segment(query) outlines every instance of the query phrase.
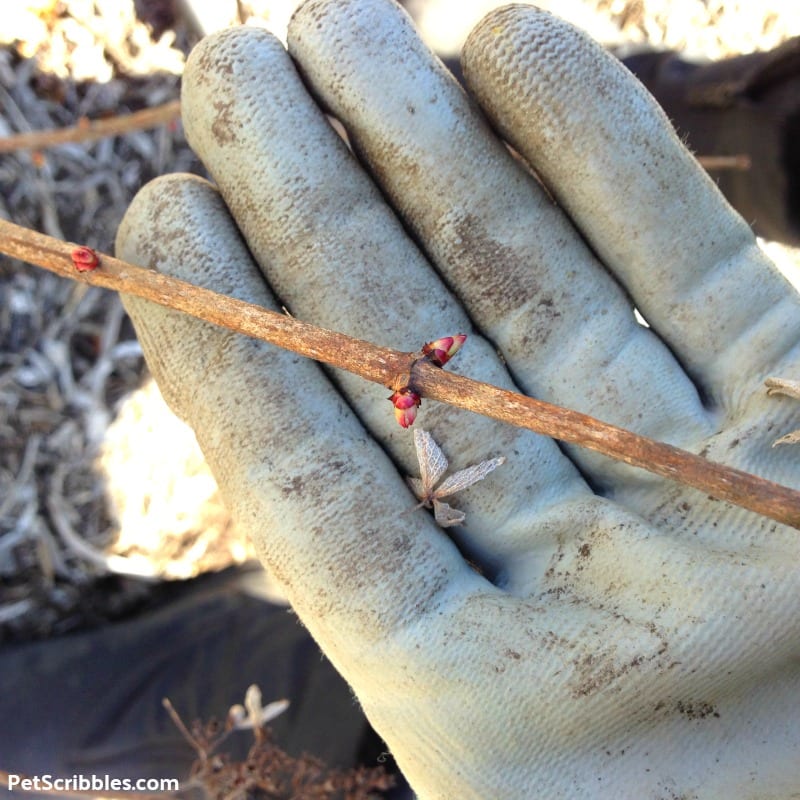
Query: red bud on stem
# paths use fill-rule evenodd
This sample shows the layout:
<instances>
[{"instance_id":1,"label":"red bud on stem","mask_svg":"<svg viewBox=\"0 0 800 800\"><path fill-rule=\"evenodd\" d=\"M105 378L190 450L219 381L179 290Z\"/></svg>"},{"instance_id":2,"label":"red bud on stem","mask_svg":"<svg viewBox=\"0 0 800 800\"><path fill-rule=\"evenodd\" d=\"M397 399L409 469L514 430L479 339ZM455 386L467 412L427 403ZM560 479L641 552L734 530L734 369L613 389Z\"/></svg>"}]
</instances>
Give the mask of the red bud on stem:
<instances>
[{"instance_id":1,"label":"red bud on stem","mask_svg":"<svg viewBox=\"0 0 800 800\"><path fill-rule=\"evenodd\" d=\"M466 334L458 334L455 336L448 336L439 338L423 345L422 352L435 366L442 367L457 353L467 338Z\"/></svg>"},{"instance_id":2,"label":"red bud on stem","mask_svg":"<svg viewBox=\"0 0 800 800\"><path fill-rule=\"evenodd\" d=\"M421 398L419 394L406 385L395 391L389 398L394 406L396 419L403 428L407 428L412 425L416 417L417 409L421 404Z\"/></svg>"},{"instance_id":3,"label":"red bud on stem","mask_svg":"<svg viewBox=\"0 0 800 800\"><path fill-rule=\"evenodd\" d=\"M71 256L73 264L76 270L80 272L86 272L94 270L99 266L99 258L97 253L91 248L84 246L78 246L71 251Z\"/></svg>"}]
</instances>

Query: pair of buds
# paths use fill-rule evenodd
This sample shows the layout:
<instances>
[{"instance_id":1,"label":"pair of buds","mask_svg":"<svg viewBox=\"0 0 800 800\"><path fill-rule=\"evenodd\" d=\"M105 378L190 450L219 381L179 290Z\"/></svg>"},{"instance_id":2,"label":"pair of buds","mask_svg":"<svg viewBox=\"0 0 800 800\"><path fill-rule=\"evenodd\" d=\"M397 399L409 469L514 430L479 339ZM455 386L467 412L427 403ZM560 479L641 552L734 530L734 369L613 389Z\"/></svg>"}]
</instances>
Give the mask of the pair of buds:
<instances>
[{"instance_id":1,"label":"pair of buds","mask_svg":"<svg viewBox=\"0 0 800 800\"><path fill-rule=\"evenodd\" d=\"M389 400L393 403L395 416L399 424L404 428L410 427L416 418L417 410L421 404L421 396L407 384L395 389ZM427 358L433 364L441 368L456 354L463 344L467 337L464 333L459 335L442 337L424 344L421 350L422 356Z\"/></svg>"}]
</instances>

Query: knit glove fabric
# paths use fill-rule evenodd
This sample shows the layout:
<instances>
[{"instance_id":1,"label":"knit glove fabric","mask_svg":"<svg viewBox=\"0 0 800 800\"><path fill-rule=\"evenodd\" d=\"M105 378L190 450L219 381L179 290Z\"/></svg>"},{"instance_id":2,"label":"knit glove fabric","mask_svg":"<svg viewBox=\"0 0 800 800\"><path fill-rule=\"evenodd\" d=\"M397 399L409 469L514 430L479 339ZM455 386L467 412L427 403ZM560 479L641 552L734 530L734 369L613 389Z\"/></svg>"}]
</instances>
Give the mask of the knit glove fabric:
<instances>
[{"instance_id":1,"label":"knit glove fabric","mask_svg":"<svg viewBox=\"0 0 800 800\"><path fill-rule=\"evenodd\" d=\"M186 65L182 106L187 137L217 185L187 175L161 178L141 190L121 225L116 248L124 258L360 338L408 352L445 333L470 335L451 367L472 377L548 400L792 486L800 486L800 456L790 447L770 448L775 437L800 426L797 401L764 393L765 377L799 375L799 299L682 144L653 100L626 69L571 26L530 6L497 9L474 30L462 53L468 96L420 41L404 12L390 0L307 0L291 21L288 51L264 29L231 28L199 43ZM404 478L420 475L411 432L397 426L384 388L141 300L126 298L148 361L167 401L195 430L231 510L301 619L345 678L420 798L785 798L800 785L800 533L607 458L444 405L425 401L417 421L441 446L454 470L501 455L507 462L452 500L467 520L445 532L417 503ZM341 119L350 137L351 153L321 109Z\"/></svg>"}]
</instances>

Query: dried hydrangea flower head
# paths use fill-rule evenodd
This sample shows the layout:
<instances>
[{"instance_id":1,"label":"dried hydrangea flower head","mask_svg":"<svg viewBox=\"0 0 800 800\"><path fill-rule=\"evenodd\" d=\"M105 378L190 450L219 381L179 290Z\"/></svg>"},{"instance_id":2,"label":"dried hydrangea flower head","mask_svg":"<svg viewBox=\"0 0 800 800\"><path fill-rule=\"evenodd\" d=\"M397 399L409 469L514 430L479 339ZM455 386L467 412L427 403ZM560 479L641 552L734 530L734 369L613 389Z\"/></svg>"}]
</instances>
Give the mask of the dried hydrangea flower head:
<instances>
[{"instance_id":1,"label":"dried hydrangea flower head","mask_svg":"<svg viewBox=\"0 0 800 800\"><path fill-rule=\"evenodd\" d=\"M481 480L507 460L503 456L483 461L478 464L470 466L449 476L437 488L436 485L448 468L448 462L443 452L430 433L421 428L414 431L414 441L420 468L420 478L407 478L409 485L420 502L417 507L433 507L436 523L444 528L464 523L466 515L461 511L452 507L448 503L442 502L442 498L462 490Z\"/></svg>"}]
</instances>

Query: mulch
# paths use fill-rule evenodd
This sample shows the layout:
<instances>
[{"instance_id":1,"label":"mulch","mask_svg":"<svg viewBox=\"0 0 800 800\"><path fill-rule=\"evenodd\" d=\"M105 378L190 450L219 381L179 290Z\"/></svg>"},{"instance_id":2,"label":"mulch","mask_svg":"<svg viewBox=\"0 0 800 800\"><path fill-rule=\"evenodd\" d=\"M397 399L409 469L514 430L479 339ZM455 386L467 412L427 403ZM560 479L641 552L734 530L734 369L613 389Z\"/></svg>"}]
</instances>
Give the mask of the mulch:
<instances>
[{"instance_id":1,"label":"mulch","mask_svg":"<svg viewBox=\"0 0 800 800\"><path fill-rule=\"evenodd\" d=\"M146 370L134 332L116 294L61 279L29 265L4 259L0 261L0 642L40 638L98 624L134 611L157 596L157 579L190 577L200 571L220 568L251 556L245 544L217 546L215 538L231 535L227 516L208 488L198 499L212 502L213 536L198 549L198 540L209 539L207 514L200 510L168 545L172 520L139 517L139 547L133 530L121 545L119 510L113 500L114 483L134 483L141 507L169 504L143 487L154 483L142 474L129 444L138 426L152 426L151 408L124 412L130 427L109 437L109 428L130 396L146 380ZM183 62L196 37L176 19L170 2L130 3L107 0L93 3L61 2L22 3L30 12L13 31L14 18L4 27L0 53L0 136L72 126L86 118L97 119L153 107L178 98ZM20 151L0 156L0 214L15 223L110 253L118 225L135 191L152 178L170 171L202 172L177 123L95 141L61 145L38 152ZM185 458L194 462L190 474L208 473L192 441L188 442L169 462L180 476ZM160 415L169 416L153 387L148 394ZM118 468L121 477L111 478L101 468L108 463Z\"/></svg>"}]
</instances>

